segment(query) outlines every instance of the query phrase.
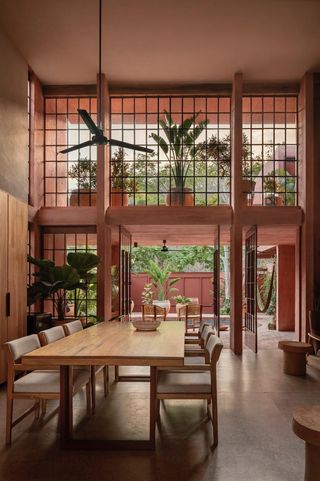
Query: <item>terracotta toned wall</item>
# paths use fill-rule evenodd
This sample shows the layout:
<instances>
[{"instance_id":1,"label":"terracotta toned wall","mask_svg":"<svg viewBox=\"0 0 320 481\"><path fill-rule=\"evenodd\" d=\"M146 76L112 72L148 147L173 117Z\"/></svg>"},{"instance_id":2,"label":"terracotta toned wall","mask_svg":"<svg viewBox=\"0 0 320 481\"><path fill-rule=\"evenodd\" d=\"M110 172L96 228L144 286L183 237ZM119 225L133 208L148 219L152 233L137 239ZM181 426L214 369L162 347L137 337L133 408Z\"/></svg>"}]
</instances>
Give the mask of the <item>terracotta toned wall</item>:
<instances>
[{"instance_id":1,"label":"terracotta toned wall","mask_svg":"<svg viewBox=\"0 0 320 481\"><path fill-rule=\"evenodd\" d=\"M0 56L1 62L0 67L1 71L0 80L0 162L1 169L0 182L0 188L20 199L26 201L28 200L28 126L27 103L28 67L26 62L4 34L0 31Z\"/></svg>"},{"instance_id":2,"label":"terracotta toned wall","mask_svg":"<svg viewBox=\"0 0 320 481\"><path fill-rule=\"evenodd\" d=\"M279 245L277 248L277 330L284 331L295 331L295 247L291 245Z\"/></svg>"}]
</instances>

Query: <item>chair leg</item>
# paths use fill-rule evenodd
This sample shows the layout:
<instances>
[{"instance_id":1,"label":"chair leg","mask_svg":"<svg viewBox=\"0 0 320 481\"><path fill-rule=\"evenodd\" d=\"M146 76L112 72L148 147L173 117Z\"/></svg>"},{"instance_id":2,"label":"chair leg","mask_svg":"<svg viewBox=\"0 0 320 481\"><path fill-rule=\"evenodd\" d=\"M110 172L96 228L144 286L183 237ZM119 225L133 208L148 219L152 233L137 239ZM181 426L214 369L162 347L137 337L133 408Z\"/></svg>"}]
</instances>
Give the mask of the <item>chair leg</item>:
<instances>
[{"instance_id":1,"label":"chair leg","mask_svg":"<svg viewBox=\"0 0 320 481\"><path fill-rule=\"evenodd\" d=\"M109 368L108 366L104 366L103 371L104 389L104 397L106 398L109 391Z\"/></svg>"},{"instance_id":2,"label":"chair leg","mask_svg":"<svg viewBox=\"0 0 320 481\"><path fill-rule=\"evenodd\" d=\"M13 399L9 398L7 398L7 406L6 425L6 444L11 444L12 434L12 430L13 410Z\"/></svg>"},{"instance_id":3,"label":"chair leg","mask_svg":"<svg viewBox=\"0 0 320 481\"><path fill-rule=\"evenodd\" d=\"M88 415L90 414L91 410L91 385L89 380L86 385L86 393L87 407L87 411Z\"/></svg>"},{"instance_id":4,"label":"chair leg","mask_svg":"<svg viewBox=\"0 0 320 481\"><path fill-rule=\"evenodd\" d=\"M119 366L115 366L115 381L118 382L119 380Z\"/></svg>"},{"instance_id":5,"label":"chair leg","mask_svg":"<svg viewBox=\"0 0 320 481\"><path fill-rule=\"evenodd\" d=\"M161 400L157 399L156 404L156 420L159 420L160 418L160 401Z\"/></svg>"},{"instance_id":6,"label":"chair leg","mask_svg":"<svg viewBox=\"0 0 320 481\"><path fill-rule=\"evenodd\" d=\"M216 447L218 444L218 423L217 406L216 402L212 402L211 407L212 419L211 417L213 429L213 437L214 441L213 443L213 447Z\"/></svg>"},{"instance_id":7,"label":"chair leg","mask_svg":"<svg viewBox=\"0 0 320 481\"><path fill-rule=\"evenodd\" d=\"M41 402L41 414L44 415L46 414L47 406L47 401L46 399L42 399Z\"/></svg>"},{"instance_id":8,"label":"chair leg","mask_svg":"<svg viewBox=\"0 0 320 481\"><path fill-rule=\"evenodd\" d=\"M91 366L91 388L92 406L92 414L96 413L95 412L96 402L96 375L95 366Z\"/></svg>"}]
</instances>

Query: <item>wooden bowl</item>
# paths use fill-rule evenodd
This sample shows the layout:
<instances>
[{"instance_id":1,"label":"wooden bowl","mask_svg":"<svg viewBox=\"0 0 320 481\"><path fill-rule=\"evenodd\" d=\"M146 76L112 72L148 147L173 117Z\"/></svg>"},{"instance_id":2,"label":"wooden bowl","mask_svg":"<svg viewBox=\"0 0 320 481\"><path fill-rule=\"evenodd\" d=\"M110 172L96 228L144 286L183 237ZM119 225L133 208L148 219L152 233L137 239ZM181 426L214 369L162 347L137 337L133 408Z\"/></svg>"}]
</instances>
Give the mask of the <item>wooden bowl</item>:
<instances>
[{"instance_id":1,"label":"wooden bowl","mask_svg":"<svg viewBox=\"0 0 320 481\"><path fill-rule=\"evenodd\" d=\"M132 325L136 328L137 331L155 331L160 326L161 322L161 320L146 320L144 321L140 319L138 319L132 321Z\"/></svg>"}]
</instances>

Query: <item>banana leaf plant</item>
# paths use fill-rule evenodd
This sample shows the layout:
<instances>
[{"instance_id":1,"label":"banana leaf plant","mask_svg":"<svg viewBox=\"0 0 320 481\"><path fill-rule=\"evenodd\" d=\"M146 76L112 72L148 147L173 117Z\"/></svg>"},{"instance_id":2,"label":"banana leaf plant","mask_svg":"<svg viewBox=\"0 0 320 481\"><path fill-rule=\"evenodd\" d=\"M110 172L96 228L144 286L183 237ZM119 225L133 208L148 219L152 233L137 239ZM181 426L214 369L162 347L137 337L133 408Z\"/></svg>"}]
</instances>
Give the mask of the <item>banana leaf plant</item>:
<instances>
[{"instance_id":1,"label":"banana leaf plant","mask_svg":"<svg viewBox=\"0 0 320 481\"><path fill-rule=\"evenodd\" d=\"M164 109L165 118L159 122L163 132L164 136L159 135L152 133L151 136L163 152L169 162L170 168L177 190L183 194L184 189L189 171L196 157L198 152L202 147L202 143L196 142L199 137L206 127L208 122L206 119L196 124L197 117L200 115L200 111L191 117L186 119L180 124L176 124L168 112Z\"/></svg>"},{"instance_id":2,"label":"banana leaf plant","mask_svg":"<svg viewBox=\"0 0 320 481\"><path fill-rule=\"evenodd\" d=\"M169 279L171 274L171 273L166 265L162 267L152 260L149 260L148 266L148 270L147 272L152 281L152 283L158 294L158 300L163 301L168 300L170 292L178 291L178 288L171 287L178 282L180 278Z\"/></svg>"},{"instance_id":3,"label":"banana leaf plant","mask_svg":"<svg viewBox=\"0 0 320 481\"><path fill-rule=\"evenodd\" d=\"M32 285L28 286L28 305L30 306L40 299L52 299L57 310L58 317L59 321L64 319L68 301L67 297L67 293L71 291L75 291L75 296L77 301L77 291L86 292L90 285L96 282L96 274L93 270L97 267L100 261L99 257L93 253L71 252L67 256L67 263L62 266L55 266L54 261L43 259L38 259L28 256L28 261L38 268L34 275L37 279Z\"/></svg>"}]
</instances>

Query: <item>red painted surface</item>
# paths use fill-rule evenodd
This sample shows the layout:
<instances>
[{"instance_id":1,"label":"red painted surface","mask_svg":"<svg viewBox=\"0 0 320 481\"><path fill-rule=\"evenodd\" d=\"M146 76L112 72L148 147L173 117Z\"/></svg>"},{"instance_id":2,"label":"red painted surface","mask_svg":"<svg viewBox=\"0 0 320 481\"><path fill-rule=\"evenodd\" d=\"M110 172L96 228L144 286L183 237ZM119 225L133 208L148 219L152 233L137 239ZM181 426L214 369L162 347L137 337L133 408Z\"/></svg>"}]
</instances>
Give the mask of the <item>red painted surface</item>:
<instances>
[{"instance_id":1,"label":"red painted surface","mask_svg":"<svg viewBox=\"0 0 320 481\"><path fill-rule=\"evenodd\" d=\"M172 273L171 278L179 277L181 279L173 286L179 289L179 291L172 294L170 299L171 305L171 312L175 312L175 302L172 296L179 295L184 295L190 297L196 297L199 299L199 303L203 305L203 313L212 313L212 273L208 272L181 272L179 273ZM131 279L131 297L133 298L135 306L134 311L141 311L141 294L146 283L150 282L149 276L145 272L140 274L132 274Z\"/></svg>"},{"instance_id":2,"label":"red painted surface","mask_svg":"<svg viewBox=\"0 0 320 481\"><path fill-rule=\"evenodd\" d=\"M279 245L277 248L277 330L282 331L295 331L295 247L291 245Z\"/></svg>"}]
</instances>

